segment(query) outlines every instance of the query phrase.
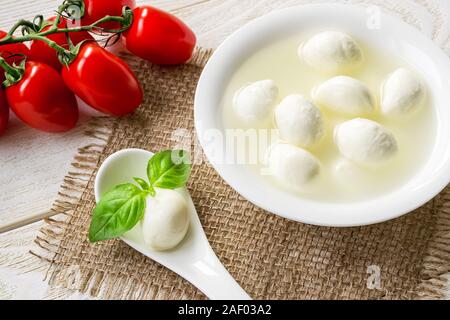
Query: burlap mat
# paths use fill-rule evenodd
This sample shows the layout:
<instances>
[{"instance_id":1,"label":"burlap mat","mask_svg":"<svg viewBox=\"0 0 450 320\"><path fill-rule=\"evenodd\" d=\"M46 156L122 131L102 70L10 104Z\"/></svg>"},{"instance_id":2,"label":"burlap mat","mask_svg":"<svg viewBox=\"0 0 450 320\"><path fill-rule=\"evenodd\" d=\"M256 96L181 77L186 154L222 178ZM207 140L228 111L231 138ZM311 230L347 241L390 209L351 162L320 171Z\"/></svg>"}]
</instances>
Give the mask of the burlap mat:
<instances>
[{"instance_id":1,"label":"burlap mat","mask_svg":"<svg viewBox=\"0 0 450 320\"><path fill-rule=\"evenodd\" d=\"M255 299L375 299L442 298L446 281L444 275L450 268L450 232L449 189L415 212L394 221L368 227L337 229L311 226L286 220L259 209L242 198L225 183L211 167L204 163L193 167L189 188L208 238L221 261L247 292ZM41 248L35 253L51 262L47 276L50 284L76 289L102 298L123 299L180 299L205 298L198 290L175 274L133 250L119 240L90 245L86 237L94 203L93 182L97 168L107 156L121 149L133 147L155 151L174 147L173 131L182 128L193 135L193 99L197 81L211 51L199 49L190 65L175 67L158 67L133 58L127 60L139 76L146 93L145 104L133 115L123 119L98 118L93 121L87 134L98 139L98 144L92 144L81 149L53 207L57 216L49 220L36 242ZM373 280L379 270L381 278L379 283Z\"/></svg>"}]
</instances>

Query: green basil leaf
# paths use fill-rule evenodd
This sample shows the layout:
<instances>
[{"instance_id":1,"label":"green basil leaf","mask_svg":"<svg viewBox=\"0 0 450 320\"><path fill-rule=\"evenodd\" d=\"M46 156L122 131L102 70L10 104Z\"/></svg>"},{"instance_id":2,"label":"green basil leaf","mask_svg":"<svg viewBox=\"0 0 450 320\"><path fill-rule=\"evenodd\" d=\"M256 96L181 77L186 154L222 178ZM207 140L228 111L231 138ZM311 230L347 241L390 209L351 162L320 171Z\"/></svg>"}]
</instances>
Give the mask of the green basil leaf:
<instances>
[{"instance_id":1,"label":"green basil leaf","mask_svg":"<svg viewBox=\"0 0 450 320\"><path fill-rule=\"evenodd\" d=\"M140 185L140 187L144 190L148 190L150 187L148 183L144 180L140 178L136 177L134 177L133 180Z\"/></svg>"},{"instance_id":2,"label":"green basil leaf","mask_svg":"<svg viewBox=\"0 0 450 320\"><path fill-rule=\"evenodd\" d=\"M183 150L169 150L160 152L154 155L149 161L147 169L147 173L150 183L153 187L157 187L165 189L176 189L185 186L190 174L191 170L189 154Z\"/></svg>"},{"instance_id":3,"label":"green basil leaf","mask_svg":"<svg viewBox=\"0 0 450 320\"><path fill-rule=\"evenodd\" d=\"M115 238L120 236L134 227L144 216L146 204L146 197L147 193L133 184L129 183L117 186L103 196L101 200L96 207L93 212L92 220L89 231L89 241L94 242Z\"/></svg>"}]
</instances>

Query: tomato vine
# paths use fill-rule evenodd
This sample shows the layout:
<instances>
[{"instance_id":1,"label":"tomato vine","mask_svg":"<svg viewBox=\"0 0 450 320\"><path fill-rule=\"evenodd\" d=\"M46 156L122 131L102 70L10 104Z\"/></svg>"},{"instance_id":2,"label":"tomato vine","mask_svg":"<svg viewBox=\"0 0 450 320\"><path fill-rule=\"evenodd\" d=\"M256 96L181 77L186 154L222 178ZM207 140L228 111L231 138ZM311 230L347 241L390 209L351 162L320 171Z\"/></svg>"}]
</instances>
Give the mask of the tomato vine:
<instances>
[{"instance_id":1,"label":"tomato vine","mask_svg":"<svg viewBox=\"0 0 450 320\"><path fill-rule=\"evenodd\" d=\"M11 28L5 37L0 40L0 46L10 44L27 42L36 40L44 42L58 53L58 57L62 64L67 65L71 63L77 56L83 42L75 46L71 43L69 35L71 33L83 31L105 34L114 35L120 34L129 29L133 21L133 10L127 7L123 8L122 16L106 16L89 25L69 28L60 28L58 27L62 19L72 20L74 21L82 18L85 11L85 5L83 0L65 0L62 5L58 8L55 21L46 21L42 15L37 15L31 20L21 19ZM0 57L0 67L4 69L6 73L6 81L2 84L6 87L11 85L20 80L24 67L8 64L5 59ZM65 33L68 39L69 49L64 48L53 41L47 38L47 36L58 33ZM118 22L121 27L117 29L107 29L100 26L108 22ZM13 36L20 28L22 35L17 37Z\"/></svg>"},{"instance_id":2,"label":"tomato vine","mask_svg":"<svg viewBox=\"0 0 450 320\"><path fill-rule=\"evenodd\" d=\"M141 104L145 95L137 77L127 64L117 56L105 49L114 41L123 40L123 44L130 53L151 63L161 65L176 65L185 63L192 57L196 44L196 34L182 21L172 14L151 6L136 6L136 0L63 0L54 17L45 17L39 14L30 20L23 19L16 22L8 32L0 31L0 71L0 101L0 133L4 132L8 119L10 108L22 122L38 130L49 132L64 132L74 127L78 119L78 106L76 96L89 106L106 114L118 117L133 113ZM92 34L100 36L95 38Z\"/></svg>"}]
</instances>

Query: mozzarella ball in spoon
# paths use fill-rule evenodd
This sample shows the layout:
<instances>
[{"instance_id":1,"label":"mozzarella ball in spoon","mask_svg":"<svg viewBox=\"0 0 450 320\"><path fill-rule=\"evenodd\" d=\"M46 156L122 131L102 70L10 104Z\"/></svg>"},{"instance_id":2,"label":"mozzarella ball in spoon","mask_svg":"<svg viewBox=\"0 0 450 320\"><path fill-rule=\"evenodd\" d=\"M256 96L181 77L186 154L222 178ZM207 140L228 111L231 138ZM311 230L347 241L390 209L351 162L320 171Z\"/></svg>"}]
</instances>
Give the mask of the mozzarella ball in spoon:
<instances>
[{"instance_id":1,"label":"mozzarella ball in spoon","mask_svg":"<svg viewBox=\"0 0 450 320\"><path fill-rule=\"evenodd\" d=\"M398 149L397 141L393 134L381 125L376 122L367 119L357 118L343 123L336 127L335 132L335 141L341 154L348 159L363 164L378 164L386 161L390 159L397 153Z\"/></svg>"},{"instance_id":2,"label":"mozzarella ball in spoon","mask_svg":"<svg viewBox=\"0 0 450 320\"><path fill-rule=\"evenodd\" d=\"M273 80L261 80L243 87L235 94L233 103L235 111L241 120L250 123L267 121L266 120L270 117L272 109L275 105L278 94L278 88Z\"/></svg>"},{"instance_id":3,"label":"mozzarella ball in spoon","mask_svg":"<svg viewBox=\"0 0 450 320\"><path fill-rule=\"evenodd\" d=\"M279 143L271 147L269 155L269 166L271 174L277 178L280 182L296 189L300 189L310 182L314 178L320 173L320 163L311 153L301 148L292 145Z\"/></svg>"},{"instance_id":4,"label":"mozzarella ball in spoon","mask_svg":"<svg viewBox=\"0 0 450 320\"><path fill-rule=\"evenodd\" d=\"M318 105L340 114L351 116L357 116L366 115L372 113L375 107L374 99L370 91L366 85L360 81L350 77L344 76L337 76L325 82L314 89L312 93L314 102Z\"/></svg>"},{"instance_id":5,"label":"mozzarella ball in spoon","mask_svg":"<svg viewBox=\"0 0 450 320\"><path fill-rule=\"evenodd\" d=\"M400 68L388 76L381 89L381 110L384 115L393 116L400 116L410 114L419 109L424 103L426 95L426 89L420 78L412 72L404 68Z\"/></svg>"},{"instance_id":6,"label":"mozzarella ball in spoon","mask_svg":"<svg viewBox=\"0 0 450 320\"><path fill-rule=\"evenodd\" d=\"M275 119L281 138L285 141L289 143L305 147L309 147L321 139L324 133L324 123L322 114L318 108L311 102L300 95L289 95L275 108Z\"/></svg>"},{"instance_id":7,"label":"mozzarella ball in spoon","mask_svg":"<svg viewBox=\"0 0 450 320\"><path fill-rule=\"evenodd\" d=\"M336 74L348 72L360 66L363 60L363 54L361 49L354 39L345 33L337 31L325 31L314 36L300 46L298 51L300 58L304 60L310 66L322 72L335 75Z\"/></svg>"},{"instance_id":8,"label":"mozzarella ball in spoon","mask_svg":"<svg viewBox=\"0 0 450 320\"><path fill-rule=\"evenodd\" d=\"M162 251L171 249L177 246L184 238L188 230L190 219L190 214L188 204L185 198L177 191L164 189L157 189L155 197L147 196L147 204L144 217L142 221L142 228L145 243L151 248L158 251Z\"/></svg>"}]
</instances>

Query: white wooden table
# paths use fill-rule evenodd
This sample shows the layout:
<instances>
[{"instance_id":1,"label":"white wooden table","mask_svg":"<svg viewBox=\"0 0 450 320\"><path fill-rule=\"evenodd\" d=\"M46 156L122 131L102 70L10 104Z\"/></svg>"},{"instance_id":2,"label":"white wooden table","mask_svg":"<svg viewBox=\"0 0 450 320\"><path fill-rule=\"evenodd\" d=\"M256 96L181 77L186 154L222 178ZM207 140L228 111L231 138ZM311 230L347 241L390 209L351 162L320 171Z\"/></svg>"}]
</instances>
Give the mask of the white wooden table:
<instances>
[{"instance_id":1,"label":"white wooden table","mask_svg":"<svg viewBox=\"0 0 450 320\"><path fill-rule=\"evenodd\" d=\"M67 289L49 287L44 280L47 264L28 252L34 247L34 240L42 223L41 218L46 215L56 195L73 157L79 147L86 144L86 139L83 135L83 125L94 112L84 109L79 127L72 132L60 135L45 134L29 129L22 125L13 117L7 134L0 138L0 299L71 299L90 298ZM232 32L248 21L275 9L308 3L337 2L352 3L368 6L376 5L411 24L433 39L450 55L450 0L338 0L332 1L292 0L137 0L138 4L148 3L172 12L188 23L198 35L199 46L215 48ZM30 18L39 13L50 16L61 1L57 0L2 0L0 11L0 29L7 30L18 18Z\"/></svg>"}]
</instances>

